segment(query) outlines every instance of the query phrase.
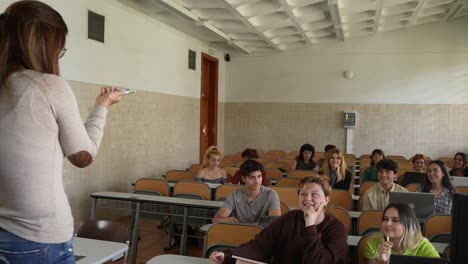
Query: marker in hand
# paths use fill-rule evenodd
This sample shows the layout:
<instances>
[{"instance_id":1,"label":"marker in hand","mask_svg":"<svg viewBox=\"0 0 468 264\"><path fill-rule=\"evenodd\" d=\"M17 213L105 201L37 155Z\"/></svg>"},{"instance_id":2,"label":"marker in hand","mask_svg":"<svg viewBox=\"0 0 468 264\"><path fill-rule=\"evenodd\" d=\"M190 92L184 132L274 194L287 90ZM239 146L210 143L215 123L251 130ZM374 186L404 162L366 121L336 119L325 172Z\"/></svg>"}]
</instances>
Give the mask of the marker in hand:
<instances>
[{"instance_id":1,"label":"marker in hand","mask_svg":"<svg viewBox=\"0 0 468 264\"><path fill-rule=\"evenodd\" d=\"M124 91L124 95L135 94L136 92L136 90L134 89L125 89ZM121 90L117 88L117 89L114 90L117 92L118 92Z\"/></svg>"}]
</instances>

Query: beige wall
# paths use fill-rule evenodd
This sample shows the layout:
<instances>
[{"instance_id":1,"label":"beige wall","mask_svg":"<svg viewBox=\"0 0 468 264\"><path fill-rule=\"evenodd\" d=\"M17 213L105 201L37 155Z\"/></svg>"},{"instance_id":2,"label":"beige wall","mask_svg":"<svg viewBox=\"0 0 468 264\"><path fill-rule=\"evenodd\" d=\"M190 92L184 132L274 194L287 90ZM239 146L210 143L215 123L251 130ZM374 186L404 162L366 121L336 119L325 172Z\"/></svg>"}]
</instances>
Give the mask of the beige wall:
<instances>
[{"instance_id":1,"label":"beige wall","mask_svg":"<svg viewBox=\"0 0 468 264\"><path fill-rule=\"evenodd\" d=\"M97 191L122 191L127 192L132 190L131 182L135 179L142 177L159 177L170 169L183 169L198 161L199 133L199 99L151 92L138 91L136 95L125 96L123 102L111 107L109 112L102 143L96 159L91 166L81 169L74 167L67 161L65 162L64 177L65 188L70 202L76 226L81 220L89 217L91 200L90 193ZM92 106L100 86L77 82L69 82L77 98L83 120L87 117L88 108Z\"/></svg>"},{"instance_id":2,"label":"beige wall","mask_svg":"<svg viewBox=\"0 0 468 264\"><path fill-rule=\"evenodd\" d=\"M225 143L226 153L232 153L240 151L247 147L253 147L265 150L273 149L296 150L304 143L312 143L318 151L323 151L324 146L329 143L335 145L339 148L345 150L348 139L352 148L347 152L359 155L369 153L375 148L382 148L386 154L401 154L408 158L417 153L423 153L433 158L444 156L452 156L457 151L468 151L468 143L466 136L468 132L468 105L437 105L361 104L266 103L225 103ZM343 127L343 111L353 111L358 113L358 119L357 128L351 130L349 138L346 131Z\"/></svg>"}]
</instances>

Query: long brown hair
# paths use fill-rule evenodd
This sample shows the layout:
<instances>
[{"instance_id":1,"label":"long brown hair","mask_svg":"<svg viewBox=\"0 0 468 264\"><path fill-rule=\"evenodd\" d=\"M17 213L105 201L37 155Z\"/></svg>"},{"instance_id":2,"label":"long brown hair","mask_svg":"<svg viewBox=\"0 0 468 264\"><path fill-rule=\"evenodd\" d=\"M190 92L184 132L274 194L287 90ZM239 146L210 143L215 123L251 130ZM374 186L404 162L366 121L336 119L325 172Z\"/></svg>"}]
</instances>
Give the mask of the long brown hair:
<instances>
[{"instance_id":1,"label":"long brown hair","mask_svg":"<svg viewBox=\"0 0 468 264\"><path fill-rule=\"evenodd\" d=\"M21 68L30 69L40 72L59 75L59 65L58 60L61 52L65 45L66 37L68 30L66 25L61 15L55 10L42 2L29 0L16 2L10 5L0 17L0 84L4 83L10 74Z\"/></svg>"}]
</instances>

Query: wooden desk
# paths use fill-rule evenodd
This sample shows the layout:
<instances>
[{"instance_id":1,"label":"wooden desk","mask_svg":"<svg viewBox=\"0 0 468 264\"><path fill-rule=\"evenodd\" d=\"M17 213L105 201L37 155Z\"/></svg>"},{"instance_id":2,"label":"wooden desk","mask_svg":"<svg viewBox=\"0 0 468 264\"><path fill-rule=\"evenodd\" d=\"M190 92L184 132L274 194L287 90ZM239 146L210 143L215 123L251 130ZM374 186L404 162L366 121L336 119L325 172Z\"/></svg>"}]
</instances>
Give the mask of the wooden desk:
<instances>
[{"instance_id":1,"label":"wooden desk","mask_svg":"<svg viewBox=\"0 0 468 264\"><path fill-rule=\"evenodd\" d=\"M91 215L90 219L95 219L97 207L133 211L135 211L134 223L132 232L131 245L132 245L130 251L132 259L131 263L134 264L136 260L136 256L134 253L136 252L138 237L138 231L139 219L142 205L155 205L178 206L183 208L183 214L173 214L183 217L183 228L180 246L180 254L185 255L186 251L187 227L188 209L191 208L213 210L218 210L223 204L223 202L191 199L139 194L132 193L112 192L96 192L91 194L92 202ZM169 215L173 215L170 213L149 211L148 209L143 212ZM105 203L105 201L122 202L120 203ZM98 205L98 201L102 201L102 205ZM195 217L204 218L199 216L190 216Z\"/></svg>"},{"instance_id":2,"label":"wooden desk","mask_svg":"<svg viewBox=\"0 0 468 264\"><path fill-rule=\"evenodd\" d=\"M147 262L145 263L150 264L207 264L209 263L209 259L193 257L184 256L176 255L164 254L166 255L161 255L154 257Z\"/></svg>"},{"instance_id":3,"label":"wooden desk","mask_svg":"<svg viewBox=\"0 0 468 264\"><path fill-rule=\"evenodd\" d=\"M115 260L123 256L124 253L128 251L128 245L124 243L106 241L90 239L78 237L73 237L73 255L82 257L75 263L80 264L105 263L106 261Z\"/></svg>"}]
</instances>

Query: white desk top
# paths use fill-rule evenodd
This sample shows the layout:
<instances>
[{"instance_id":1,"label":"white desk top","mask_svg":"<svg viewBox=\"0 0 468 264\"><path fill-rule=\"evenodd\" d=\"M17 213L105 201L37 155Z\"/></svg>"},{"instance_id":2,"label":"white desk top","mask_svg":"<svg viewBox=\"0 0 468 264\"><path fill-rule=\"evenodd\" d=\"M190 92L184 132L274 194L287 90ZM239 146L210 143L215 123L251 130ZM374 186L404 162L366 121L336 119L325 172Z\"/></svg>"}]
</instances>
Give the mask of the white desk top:
<instances>
[{"instance_id":1,"label":"white desk top","mask_svg":"<svg viewBox=\"0 0 468 264\"><path fill-rule=\"evenodd\" d=\"M75 256L80 256L85 257L80 259L75 263L80 264L87 264L104 263L104 262L117 259L123 256L123 255L128 249L128 245L124 243L106 241L90 239L78 237L73 237L73 252Z\"/></svg>"},{"instance_id":2,"label":"white desk top","mask_svg":"<svg viewBox=\"0 0 468 264\"><path fill-rule=\"evenodd\" d=\"M154 257L147 262L145 263L150 264L169 264L167 263L174 264L207 264L209 263L209 259L193 257L177 255L164 254L166 255L161 255Z\"/></svg>"}]
</instances>

